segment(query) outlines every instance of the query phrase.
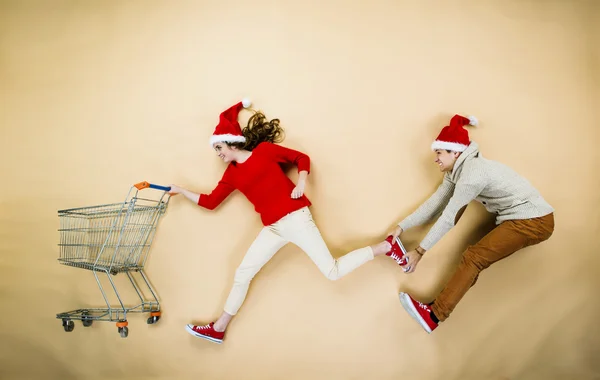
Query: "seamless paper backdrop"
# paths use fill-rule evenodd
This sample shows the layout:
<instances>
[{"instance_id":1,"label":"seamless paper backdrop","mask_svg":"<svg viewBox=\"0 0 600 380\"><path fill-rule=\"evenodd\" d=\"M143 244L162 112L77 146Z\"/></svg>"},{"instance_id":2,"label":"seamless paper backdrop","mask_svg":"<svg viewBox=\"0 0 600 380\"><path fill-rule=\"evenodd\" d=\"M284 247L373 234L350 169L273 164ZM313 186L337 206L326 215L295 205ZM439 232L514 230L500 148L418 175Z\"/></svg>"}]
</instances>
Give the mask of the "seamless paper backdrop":
<instances>
[{"instance_id":1,"label":"seamless paper backdrop","mask_svg":"<svg viewBox=\"0 0 600 380\"><path fill-rule=\"evenodd\" d=\"M596 379L600 374L597 288L600 209L598 162L600 83L600 8L597 1L468 1L152 1L4 1L0 2L0 293L3 316L0 321L0 377L4 379L489 379ZM530 180L556 209L556 232L549 241L522 251L488 268L441 328L429 336L402 310L396 294L408 290L425 302L434 298L449 278L465 248L483 236L494 220L477 204L470 205L456 227L425 256L414 275L406 275L388 258L378 258L337 282L328 282L300 249L289 244L254 278L247 300L221 346L191 337L183 330L186 322L207 323L220 314L238 264L262 226L250 203L237 191L215 211L202 210L181 197L173 198L158 228L146 270L162 301L163 317L156 326L145 325L146 316L130 315L128 339L120 338L113 323L96 323L87 330L78 322L73 332L65 334L55 313L82 307L102 306L103 301L92 273L58 265L58 209L122 201L132 184L144 180L167 185L172 182L199 192L210 192L225 168L207 144L221 111L245 97L270 118L279 118L287 133L283 145L306 152L313 162L307 188L315 219L335 256L382 240L390 229L428 197L442 180L428 146L454 113L477 116L481 125L469 131L486 157L506 163ZM404 244L413 249L430 225L403 234ZM124 290L128 279L117 276L117 284ZM242 125L251 113L242 111Z\"/></svg>"}]
</instances>

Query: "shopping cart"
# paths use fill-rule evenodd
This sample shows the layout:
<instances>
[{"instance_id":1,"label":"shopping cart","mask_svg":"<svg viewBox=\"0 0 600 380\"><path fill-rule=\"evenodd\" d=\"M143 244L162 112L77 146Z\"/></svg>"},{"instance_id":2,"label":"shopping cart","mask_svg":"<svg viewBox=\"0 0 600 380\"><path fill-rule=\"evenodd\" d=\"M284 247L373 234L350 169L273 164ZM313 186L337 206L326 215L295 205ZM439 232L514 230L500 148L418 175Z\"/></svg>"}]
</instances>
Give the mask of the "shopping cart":
<instances>
[{"instance_id":1,"label":"shopping cart","mask_svg":"<svg viewBox=\"0 0 600 380\"><path fill-rule=\"evenodd\" d=\"M99 287L107 307L79 309L57 314L57 319L61 319L64 330L68 333L74 329L74 320L81 320L84 327L90 327L94 321L107 321L116 322L119 334L124 338L128 336L127 313L151 313L146 323L154 324L161 318L160 303L145 273L144 268L160 217L165 213L170 197L168 187L142 182L131 187L124 202L58 211L60 226L59 262L65 265L92 271ZM120 273L125 273L142 303L128 307L124 303L112 278ZM99 273L106 274L120 305L112 307L99 278ZM138 197L138 191L149 188L163 191L159 199L149 199ZM140 288L134 278L133 273L138 273L149 290L152 296L150 301L145 300Z\"/></svg>"}]
</instances>

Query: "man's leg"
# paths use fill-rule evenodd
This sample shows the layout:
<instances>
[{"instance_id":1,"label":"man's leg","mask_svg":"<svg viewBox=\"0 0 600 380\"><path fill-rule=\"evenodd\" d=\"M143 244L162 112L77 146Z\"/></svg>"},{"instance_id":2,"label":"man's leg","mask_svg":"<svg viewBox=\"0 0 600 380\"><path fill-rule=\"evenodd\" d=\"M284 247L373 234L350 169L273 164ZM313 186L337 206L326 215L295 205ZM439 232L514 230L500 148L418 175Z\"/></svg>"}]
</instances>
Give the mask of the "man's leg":
<instances>
[{"instance_id":1,"label":"man's leg","mask_svg":"<svg viewBox=\"0 0 600 380\"><path fill-rule=\"evenodd\" d=\"M552 235L554 228L554 218L553 213L543 217L524 220L517 220L504 222L495 228L476 244L468 248L463 255L461 262L455 273L444 289L432 304L428 305L415 300L408 294L403 292L399 294L400 301L407 312L430 334L437 327L439 322L447 319L450 314L465 294L475 283L481 271L498 261L527 246L539 243L547 239Z\"/></svg>"},{"instance_id":2,"label":"man's leg","mask_svg":"<svg viewBox=\"0 0 600 380\"><path fill-rule=\"evenodd\" d=\"M444 289L430 306L433 313L433 320L443 321L447 319L456 306L469 289L475 284L481 271L487 268L494 263L511 255L522 248L539 243L546 240L552 235L554 228L554 216L551 214L540 218L521 220L513 220L504 222L495 228L476 244L468 248L463 255L460 265Z\"/></svg>"}]
</instances>

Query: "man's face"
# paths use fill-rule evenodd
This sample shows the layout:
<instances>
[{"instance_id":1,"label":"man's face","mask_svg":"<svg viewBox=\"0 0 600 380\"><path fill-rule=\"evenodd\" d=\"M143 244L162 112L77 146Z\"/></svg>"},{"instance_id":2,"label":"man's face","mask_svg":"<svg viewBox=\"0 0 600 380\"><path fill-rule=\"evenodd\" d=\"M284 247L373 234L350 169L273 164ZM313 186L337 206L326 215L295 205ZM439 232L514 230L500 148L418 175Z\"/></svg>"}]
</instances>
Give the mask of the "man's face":
<instances>
[{"instance_id":1,"label":"man's face","mask_svg":"<svg viewBox=\"0 0 600 380\"><path fill-rule=\"evenodd\" d=\"M460 154L459 152L449 151L441 149L437 149L435 152L435 159L434 161L438 166L441 172L448 172L452 171L455 163Z\"/></svg>"}]
</instances>

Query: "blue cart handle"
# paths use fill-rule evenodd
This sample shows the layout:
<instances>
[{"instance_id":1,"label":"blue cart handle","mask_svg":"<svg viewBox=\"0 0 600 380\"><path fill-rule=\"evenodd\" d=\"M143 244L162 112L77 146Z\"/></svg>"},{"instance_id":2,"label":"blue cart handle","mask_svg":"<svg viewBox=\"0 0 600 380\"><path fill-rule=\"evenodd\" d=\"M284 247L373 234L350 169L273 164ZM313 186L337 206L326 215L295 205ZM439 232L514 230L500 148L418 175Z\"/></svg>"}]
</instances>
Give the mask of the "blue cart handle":
<instances>
[{"instance_id":1,"label":"blue cart handle","mask_svg":"<svg viewBox=\"0 0 600 380\"><path fill-rule=\"evenodd\" d=\"M160 190L167 191L167 192L171 190L171 186L162 186L154 184L149 183L145 181L141 182L134 185L138 190L142 190L148 188L156 189Z\"/></svg>"}]
</instances>

